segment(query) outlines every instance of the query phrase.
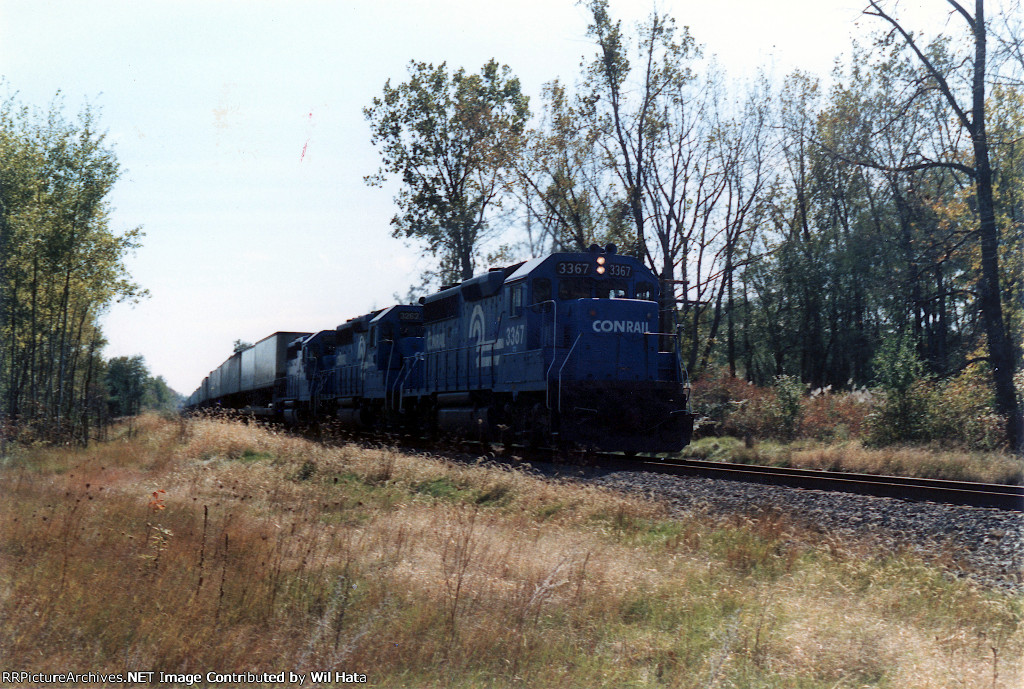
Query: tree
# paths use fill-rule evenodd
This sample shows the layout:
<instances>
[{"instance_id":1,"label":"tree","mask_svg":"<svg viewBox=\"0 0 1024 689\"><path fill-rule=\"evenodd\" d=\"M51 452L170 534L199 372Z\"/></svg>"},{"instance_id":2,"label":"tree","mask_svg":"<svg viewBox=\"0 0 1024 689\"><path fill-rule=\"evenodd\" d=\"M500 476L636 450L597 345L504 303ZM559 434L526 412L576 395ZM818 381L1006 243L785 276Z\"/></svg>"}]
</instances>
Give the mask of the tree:
<instances>
[{"instance_id":1,"label":"tree","mask_svg":"<svg viewBox=\"0 0 1024 689\"><path fill-rule=\"evenodd\" d=\"M117 357L109 361L106 376L106 382L110 395L110 408L112 416L134 416L141 410L143 397L149 373L142 356L136 355L129 357Z\"/></svg>"},{"instance_id":2,"label":"tree","mask_svg":"<svg viewBox=\"0 0 1024 689\"><path fill-rule=\"evenodd\" d=\"M183 396L171 389L162 376L155 377L147 375L140 405L142 409L150 409L158 411L174 411L183 401Z\"/></svg>"},{"instance_id":3,"label":"tree","mask_svg":"<svg viewBox=\"0 0 1024 689\"><path fill-rule=\"evenodd\" d=\"M445 284L473 277L478 252L490 229L490 212L501 204L514 162L521 149L525 123L529 116L528 100L509 68L491 60L476 74L468 74L461 68L450 74L446 66L412 61L409 66L409 80L394 87L389 79L381 96L363 111L371 127L373 144L379 147L383 163L377 174L366 178L368 185L381 186L390 174L399 177L402 186L394 199L400 210L392 220L393 236L425 242L429 251L440 258L440 266L431 272Z\"/></svg>"},{"instance_id":4,"label":"tree","mask_svg":"<svg viewBox=\"0 0 1024 689\"><path fill-rule=\"evenodd\" d=\"M690 88L695 79L689 64L701 53L686 27L678 29L673 19L654 10L638 28L635 70L632 66L621 23L610 18L607 0L592 0L587 6L593 20L587 31L597 45L597 55L587 67L584 86L586 100L593 104L594 119L600 131L608 165L619 181L636 237L629 251L654 269L661 277L660 330L667 333L675 332L676 296L675 270L680 261L685 262L689 244L680 236L688 221L716 204L722 180L699 169L709 153L709 139L702 111L707 95L704 83L695 92ZM653 239L649 243L648 228L653 226ZM700 209L690 213L679 213L680 209Z\"/></svg>"},{"instance_id":5,"label":"tree","mask_svg":"<svg viewBox=\"0 0 1024 689\"><path fill-rule=\"evenodd\" d=\"M981 250L978 289L978 302L987 344L988 362L992 371L997 409L1006 418L1008 439L1015 451L1024 452L1024 423L1013 381L1016 363L1013 343L1006 330L1003 314L1000 280L999 255L1000 232L996 221L989 139L987 129L986 79L988 75L987 30L983 0L976 0L973 15L956 0L947 0L953 11L965 24L971 35L972 48L962 61L941 62L919 42L916 36L881 6L879 0L871 0L865 14L880 18L890 26L892 34L898 36L912 54L911 59L920 67L912 82L914 99L923 99L934 93L938 93L947 110L950 120L970 138L973 164L951 157L939 160L921 156L900 166L904 170L919 170L941 167L957 170L971 178L974 189L974 206L977 219L977 239Z\"/></svg>"},{"instance_id":6,"label":"tree","mask_svg":"<svg viewBox=\"0 0 1024 689\"><path fill-rule=\"evenodd\" d=\"M107 196L121 173L115 156L98 127L96 113L87 106L73 123L65 118L59 98L45 115L17 104L12 96L0 105L0 353L0 416L34 427L40 437L86 442L99 388L100 351L105 342L98 324L99 315L115 300L136 299L146 294L129 280L123 261L126 254L137 246L141 231L137 228L119 235L110 230Z\"/></svg>"},{"instance_id":7,"label":"tree","mask_svg":"<svg viewBox=\"0 0 1024 689\"><path fill-rule=\"evenodd\" d=\"M600 132L594 122L593 102L584 98L572 98L560 81L554 80L543 87L544 105L540 127L529 131L522 161L518 168L520 183L518 197L525 207L531 254L536 255L550 251L585 251L591 245L634 240L628 236L629 215L598 147ZM538 233L533 230L534 221L540 225Z\"/></svg>"}]
</instances>

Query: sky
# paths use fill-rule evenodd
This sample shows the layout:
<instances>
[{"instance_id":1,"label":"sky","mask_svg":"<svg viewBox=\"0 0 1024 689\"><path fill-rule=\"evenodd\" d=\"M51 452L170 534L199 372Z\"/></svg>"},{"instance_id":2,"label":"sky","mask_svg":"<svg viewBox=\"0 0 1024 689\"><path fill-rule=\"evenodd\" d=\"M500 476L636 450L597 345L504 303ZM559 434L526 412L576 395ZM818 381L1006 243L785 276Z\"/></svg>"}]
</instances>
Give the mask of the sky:
<instances>
[{"instance_id":1,"label":"sky","mask_svg":"<svg viewBox=\"0 0 1024 689\"><path fill-rule=\"evenodd\" d=\"M130 274L151 296L137 304L115 304L103 318L108 357L142 354L151 372L186 396L230 354L234 340L254 342L276 331L318 331L395 302L434 260L420 248L390 236L396 186L368 187L363 179L381 164L362 111L389 80L402 82L412 59L476 71L491 58L511 67L538 113L542 84L556 78L572 85L582 60L592 57L585 9L571 0L535 0L217 1L0 0L0 92L16 92L20 103L46 109L59 91L70 119L86 101L95 107L124 172L110 199L114 232L143 227L142 247L126 260ZM862 0L717 0L661 0L656 6L686 27L733 79L748 77L760 67L779 77L797 68L823 75L873 20L861 16ZM610 0L610 10L628 31L656 5L648 1ZM904 15L946 16L942 0L912 0L899 5Z\"/></svg>"}]
</instances>

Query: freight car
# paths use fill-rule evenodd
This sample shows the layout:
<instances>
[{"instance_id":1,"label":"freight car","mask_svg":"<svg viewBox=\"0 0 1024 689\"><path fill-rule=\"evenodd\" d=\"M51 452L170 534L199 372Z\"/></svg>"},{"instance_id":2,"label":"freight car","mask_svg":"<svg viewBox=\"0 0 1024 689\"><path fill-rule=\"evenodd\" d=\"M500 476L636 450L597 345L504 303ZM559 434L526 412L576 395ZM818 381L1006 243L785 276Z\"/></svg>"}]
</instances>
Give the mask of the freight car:
<instances>
[{"instance_id":1,"label":"freight car","mask_svg":"<svg viewBox=\"0 0 1024 689\"><path fill-rule=\"evenodd\" d=\"M189 399L189 407L223 406L295 421L331 418L351 427L449 433L490 440L634 452L675 452L690 442L694 416L689 407L689 388L675 333L658 333L658 283L654 274L634 257L619 255L612 244L603 250L595 246L588 253L558 253L490 271L426 297L414 305L398 305L354 318L334 329L311 333L279 332L238 353L217 367Z\"/></svg>"}]
</instances>

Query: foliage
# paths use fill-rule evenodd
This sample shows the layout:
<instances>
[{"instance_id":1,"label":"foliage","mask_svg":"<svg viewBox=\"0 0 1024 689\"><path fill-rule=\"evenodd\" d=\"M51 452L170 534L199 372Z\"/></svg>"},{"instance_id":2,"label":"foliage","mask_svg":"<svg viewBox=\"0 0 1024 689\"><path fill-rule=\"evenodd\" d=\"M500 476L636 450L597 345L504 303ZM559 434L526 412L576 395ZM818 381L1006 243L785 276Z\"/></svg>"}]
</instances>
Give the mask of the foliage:
<instances>
[{"instance_id":1,"label":"foliage","mask_svg":"<svg viewBox=\"0 0 1024 689\"><path fill-rule=\"evenodd\" d=\"M804 402L800 418L799 433L801 437L825 441L835 441L842 442L863 437L865 432L867 417L874 407L876 396L870 390L863 388L850 391L833 391L830 387L815 389Z\"/></svg>"},{"instance_id":2,"label":"foliage","mask_svg":"<svg viewBox=\"0 0 1024 689\"><path fill-rule=\"evenodd\" d=\"M162 376L152 377L141 354L129 357L117 357L108 361L105 381L110 395L109 399L110 415L115 416L131 416L139 413L143 410L174 411L181 402L181 396L169 387Z\"/></svg>"},{"instance_id":3,"label":"foliage","mask_svg":"<svg viewBox=\"0 0 1024 689\"><path fill-rule=\"evenodd\" d=\"M1004 278L999 246L1006 229L1001 227L994 185L1000 174L994 169L994 147L989 138L990 100L986 93L987 84L996 71L988 61L986 48L988 24L985 20L983 0L977 0L973 14L951 0L956 21L953 35L959 34L961 41L957 44L944 35L927 45L877 0L871 0L865 14L880 18L891 30L887 37L902 50L895 84L911 95L901 105L905 114L899 113L882 129L899 128L895 135L902 136L915 122L914 110L919 110L938 119L969 140L960 143L955 136L926 152L919 148L908 150L904 158L887 169L902 173L934 169L961 173L968 176L976 225L970 235L971 245L980 260L973 272L976 277L975 289L980 328L984 333L996 408L1005 417L1007 438L1016 451L1024 453L1024 418L1013 387L1013 374L1020 364L1019 341L1013 340L1007 328L1003 308ZM867 160L863 164L878 168L878 162Z\"/></svg>"},{"instance_id":4,"label":"foliage","mask_svg":"<svg viewBox=\"0 0 1024 689\"><path fill-rule=\"evenodd\" d=\"M182 395L170 388L163 376L150 376L146 378L141 407L145 410L166 411L174 411L181 405L184 400Z\"/></svg>"},{"instance_id":5,"label":"foliage","mask_svg":"<svg viewBox=\"0 0 1024 689\"><path fill-rule=\"evenodd\" d=\"M45 114L19 105L12 96L0 105L0 343L0 417L16 420L23 430L31 428L35 436L86 442L92 425L106 416L101 350L105 342L97 319L112 302L141 298L146 293L130 281L123 258L136 247L142 234L138 227L117 235L110 227L107 196L121 174L118 162L99 127L96 113L87 105L74 122L66 119L59 97Z\"/></svg>"},{"instance_id":6,"label":"foliage","mask_svg":"<svg viewBox=\"0 0 1024 689\"><path fill-rule=\"evenodd\" d=\"M786 439L793 438L796 434L803 412L802 404L806 393L806 386L792 376L782 375L775 378L773 386L775 393L775 404L770 408L769 413L772 425L777 428L777 433Z\"/></svg>"},{"instance_id":7,"label":"foliage","mask_svg":"<svg viewBox=\"0 0 1024 689\"><path fill-rule=\"evenodd\" d=\"M691 405L699 417L697 433L701 435L734 435L740 437L769 437L770 430L761 413L762 409L773 403L774 394L770 391L729 375L725 369L716 369L694 380L692 384Z\"/></svg>"},{"instance_id":8,"label":"foliage","mask_svg":"<svg viewBox=\"0 0 1024 689\"><path fill-rule=\"evenodd\" d=\"M924 366L917 355L912 340L903 333L888 337L882 344L873 362L876 383L884 390L898 394L906 392L914 383L921 379L924 373Z\"/></svg>"},{"instance_id":9,"label":"foliage","mask_svg":"<svg viewBox=\"0 0 1024 689\"><path fill-rule=\"evenodd\" d=\"M148 373L142 356L137 355L130 357L116 357L108 362L106 377L106 383L111 395L110 405L112 415L117 416L131 416L137 414L141 409L144 390Z\"/></svg>"},{"instance_id":10,"label":"foliage","mask_svg":"<svg viewBox=\"0 0 1024 689\"><path fill-rule=\"evenodd\" d=\"M389 175L397 175L402 185L394 199L400 211L392 220L393 236L424 242L430 252L440 259L440 265L430 272L446 284L473 277L477 253L489 232L492 209L500 206L510 169L521 148L525 122L529 115L528 100L509 68L491 60L476 74L467 74L462 67L450 73L445 63L436 65L412 61L409 66L409 80L393 87L389 79L381 96L363 111L372 128L372 142L380 148L382 165L377 175L367 177L368 184L381 186Z\"/></svg>"},{"instance_id":11,"label":"foliage","mask_svg":"<svg viewBox=\"0 0 1024 689\"><path fill-rule=\"evenodd\" d=\"M622 199L598 145L602 133L596 126L593 101L582 97L572 98L565 85L557 79L543 86L544 104L539 128L528 131L523 158L518 167L517 195L526 213L528 240L531 252L535 256L551 251L584 251L591 245L613 243L626 247L633 242L631 224Z\"/></svg>"},{"instance_id":12,"label":"foliage","mask_svg":"<svg viewBox=\"0 0 1024 689\"><path fill-rule=\"evenodd\" d=\"M867 441L874 445L882 446L908 442L933 442L975 450L994 450L1005 444L1005 420L995 411L991 384L979 366L974 366L959 375L942 381L914 380L904 391L890 390L868 419Z\"/></svg>"},{"instance_id":13,"label":"foliage","mask_svg":"<svg viewBox=\"0 0 1024 689\"><path fill-rule=\"evenodd\" d=\"M894 338L878 361L896 361L894 368L884 368L891 387L837 392L824 387L807 394L807 388L793 377L780 376L769 386L758 386L730 376L724 367L694 381L691 403L700 417L696 438L726 436L743 439L749 447L758 444L761 460L775 463L777 459L767 455L760 444L766 441L790 441L863 442L872 447L882 447L907 443L935 444L967 451L990 451L1003 449L1005 442L1004 420L995 412L989 377L983 366L976 364L955 376L937 381L914 375L921 365L913 351L901 347L902 338Z\"/></svg>"}]
</instances>

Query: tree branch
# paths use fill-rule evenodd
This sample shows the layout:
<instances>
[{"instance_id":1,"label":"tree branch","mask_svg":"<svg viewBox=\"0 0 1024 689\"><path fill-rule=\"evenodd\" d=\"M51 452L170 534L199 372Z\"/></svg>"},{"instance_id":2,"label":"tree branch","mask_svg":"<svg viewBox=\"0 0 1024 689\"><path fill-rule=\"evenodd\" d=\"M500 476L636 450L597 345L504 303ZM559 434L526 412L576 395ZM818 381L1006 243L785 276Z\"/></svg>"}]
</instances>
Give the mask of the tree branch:
<instances>
[{"instance_id":1,"label":"tree branch","mask_svg":"<svg viewBox=\"0 0 1024 689\"><path fill-rule=\"evenodd\" d=\"M870 6L874 11L864 10L863 13L870 16L876 16L888 22L904 39L907 45L912 49L926 69L938 85L940 90L964 127L969 131L973 131L973 124L966 114L958 104L950 86L931 61L924 54L914 40L912 35L903 28L901 24L882 9L876 0L870 0ZM953 5L963 11L953 0L947 0ZM969 19L973 30L974 21Z\"/></svg>"}]
</instances>

